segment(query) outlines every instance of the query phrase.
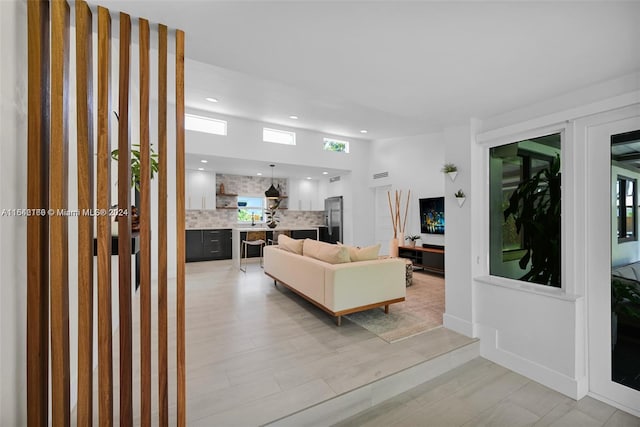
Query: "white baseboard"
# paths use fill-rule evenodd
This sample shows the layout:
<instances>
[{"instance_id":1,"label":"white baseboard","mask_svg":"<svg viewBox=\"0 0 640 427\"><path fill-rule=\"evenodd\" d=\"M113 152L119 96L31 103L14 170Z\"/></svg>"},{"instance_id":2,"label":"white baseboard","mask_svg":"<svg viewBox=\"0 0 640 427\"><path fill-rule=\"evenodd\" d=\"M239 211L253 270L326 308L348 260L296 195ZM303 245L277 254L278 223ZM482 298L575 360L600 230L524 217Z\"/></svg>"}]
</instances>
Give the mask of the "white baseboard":
<instances>
[{"instance_id":1,"label":"white baseboard","mask_svg":"<svg viewBox=\"0 0 640 427\"><path fill-rule=\"evenodd\" d=\"M476 337L474 333L474 328L472 323L464 319L451 315L447 313L444 313L443 318L443 326L448 329L452 330L466 336L471 337Z\"/></svg>"},{"instance_id":2,"label":"white baseboard","mask_svg":"<svg viewBox=\"0 0 640 427\"><path fill-rule=\"evenodd\" d=\"M480 341L480 355L483 357L509 369L576 400L584 396L584 391L587 386L586 378L576 379L542 365L534 361L527 359L521 355L510 352L502 349L498 346L497 331L493 328L477 325Z\"/></svg>"}]
</instances>

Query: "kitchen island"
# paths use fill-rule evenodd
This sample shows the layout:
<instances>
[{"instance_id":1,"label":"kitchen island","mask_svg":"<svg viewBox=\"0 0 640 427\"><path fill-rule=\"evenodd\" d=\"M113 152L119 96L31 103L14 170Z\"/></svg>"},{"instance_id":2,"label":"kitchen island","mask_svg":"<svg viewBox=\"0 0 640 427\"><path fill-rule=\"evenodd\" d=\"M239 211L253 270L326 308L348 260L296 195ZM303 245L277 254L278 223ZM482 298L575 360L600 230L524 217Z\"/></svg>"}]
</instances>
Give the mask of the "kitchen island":
<instances>
[{"instance_id":1,"label":"kitchen island","mask_svg":"<svg viewBox=\"0 0 640 427\"><path fill-rule=\"evenodd\" d=\"M319 231L318 226L297 227L283 226L279 226L275 228L269 228L261 224L253 226L243 226L232 228L232 238L233 246L232 257L234 265L239 267L240 263L240 249L241 243L246 237L246 233L254 231L265 231L265 243L274 238L274 232L289 232L290 237L297 239L311 238L317 240L319 237ZM260 257L260 248L257 246L253 247L251 245L248 249L248 258Z\"/></svg>"}]
</instances>

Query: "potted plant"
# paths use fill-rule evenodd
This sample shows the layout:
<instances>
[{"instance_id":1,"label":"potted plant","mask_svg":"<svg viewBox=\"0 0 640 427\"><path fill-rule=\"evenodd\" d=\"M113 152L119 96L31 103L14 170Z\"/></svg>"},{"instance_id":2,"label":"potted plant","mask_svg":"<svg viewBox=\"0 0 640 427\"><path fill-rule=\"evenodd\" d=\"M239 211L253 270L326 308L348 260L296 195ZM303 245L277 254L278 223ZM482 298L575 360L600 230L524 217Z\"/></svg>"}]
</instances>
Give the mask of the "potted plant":
<instances>
[{"instance_id":1,"label":"potted plant","mask_svg":"<svg viewBox=\"0 0 640 427\"><path fill-rule=\"evenodd\" d=\"M517 233L522 233L522 245L525 252L519 262L520 269L526 270L530 263L530 269L519 280L557 287L561 286L560 244L561 206L561 187L560 157L556 156L547 168L542 169L530 178L521 182L513 192L509 200L509 205L504 211L504 221L513 216Z\"/></svg>"},{"instance_id":2,"label":"potted plant","mask_svg":"<svg viewBox=\"0 0 640 427\"><path fill-rule=\"evenodd\" d=\"M140 144L132 144L130 151L131 153L131 187L135 187L138 192L140 189L141 160ZM150 179L153 179L155 175L159 170L158 155L150 144ZM119 157L119 149L114 149L111 153L112 160L118 161ZM115 117L119 120L118 114L114 110Z\"/></svg>"},{"instance_id":3,"label":"potted plant","mask_svg":"<svg viewBox=\"0 0 640 427\"><path fill-rule=\"evenodd\" d=\"M451 163L445 163L441 171L447 174L453 182L455 179L457 175L457 167L455 164Z\"/></svg>"},{"instance_id":4,"label":"potted plant","mask_svg":"<svg viewBox=\"0 0 640 427\"><path fill-rule=\"evenodd\" d=\"M464 192L460 189L454 194L454 195L460 207L461 207L466 199L466 196Z\"/></svg>"},{"instance_id":5,"label":"potted plant","mask_svg":"<svg viewBox=\"0 0 640 427\"><path fill-rule=\"evenodd\" d=\"M415 247L416 243L416 240L420 239L422 237L419 235L410 235L405 237L405 240L408 241L408 246L411 247Z\"/></svg>"},{"instance_id":6,"label":"potted plant","mask_svg":"<svg viewBox=\"0 0 640 427\"><path fill-rule=\"evenodd\" d=\"M275 199L272 203L270 200L270 204L265 211L265 219L266 225L270 228L276 228L279 222L279 219L277 215L277 210L282 199Z\"/></svg>"},{"instance_id":7,"label":"potted plant","mask_svg":"<svg viewBox=\"0 0 640 427\"><path fill-rule=\"evenodd\" d=\"M141 159L140 144L132 144L130 151L131 153L130 165L131 169L131 185L135 190L135 200L134 202L137 206L139 197L141 170ZM153 148L150 144L150 179L153 179L155 175L159 170L158 155L153 149ZM131 214L132 218L131 227L131 231L139 231L139 218L136 206L132 204L131 209ZM119 161L119 149L115 149L111 153L112 160ZM114 111L117 120L119 120L119 115Z\"/></svg>"},{"instance_id":8,"label":"potted plant","mask_svg":"<svg viewBox=\"0 0 640 427\"><path fill-rule=\"evenodd\" d=\"M617 342L618 323L620 318L625 322L637 323L640 319L640 283L637 281L617 276L612 276L611 285L611 308L612 350Z\"/></svg>"}]
</instances>

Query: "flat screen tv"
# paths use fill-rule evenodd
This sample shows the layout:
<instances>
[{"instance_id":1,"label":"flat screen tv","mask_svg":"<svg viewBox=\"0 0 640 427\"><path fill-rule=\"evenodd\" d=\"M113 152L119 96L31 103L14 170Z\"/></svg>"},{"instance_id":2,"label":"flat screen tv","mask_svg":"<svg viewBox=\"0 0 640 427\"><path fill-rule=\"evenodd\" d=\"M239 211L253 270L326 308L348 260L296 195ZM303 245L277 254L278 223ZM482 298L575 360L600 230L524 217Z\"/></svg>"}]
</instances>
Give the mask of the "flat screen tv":
<instances>
[{"instance_id":1,"label":"flat screen tv","mask_svg":"<svg viewBox=\"0 0 640 427\"><path fill-rule=\"evenodd\" d=\"M433 198L427 198L419 199L421 232L431 234L444 234L445 226L444 197L437 197Z\"/></svg>"}]
</instances>

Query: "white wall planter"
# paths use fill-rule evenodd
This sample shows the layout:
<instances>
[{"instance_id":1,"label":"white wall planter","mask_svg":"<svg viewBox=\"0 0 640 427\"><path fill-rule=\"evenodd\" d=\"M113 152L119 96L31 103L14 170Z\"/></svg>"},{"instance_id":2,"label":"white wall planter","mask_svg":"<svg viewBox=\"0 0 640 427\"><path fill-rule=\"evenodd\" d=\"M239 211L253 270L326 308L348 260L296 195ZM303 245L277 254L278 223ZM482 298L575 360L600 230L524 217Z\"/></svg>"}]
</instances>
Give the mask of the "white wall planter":
<instances>
[{"instance_id":1,"label":"white wall planter","mask_svg":"<svg viewBox=\"0 0 640 427\"><path fill-rule=\"evenodd\" d=\"M454 180L455 181L456 178L458 173L457 171L452 171L454 172L447 172L447 174L453 183Z\"/></svg>"},{"instance_id":2,"label":"white wall planter","mask_svg":"<svg viewBox=\"0 0 640 427\"><path fill-rule=\"evenodd\" d=\"M463 207L462 206L464 203L466 199L466 197L456 197L456 199L458 203L459 207Z\"/></svg>"}]
</instances>

